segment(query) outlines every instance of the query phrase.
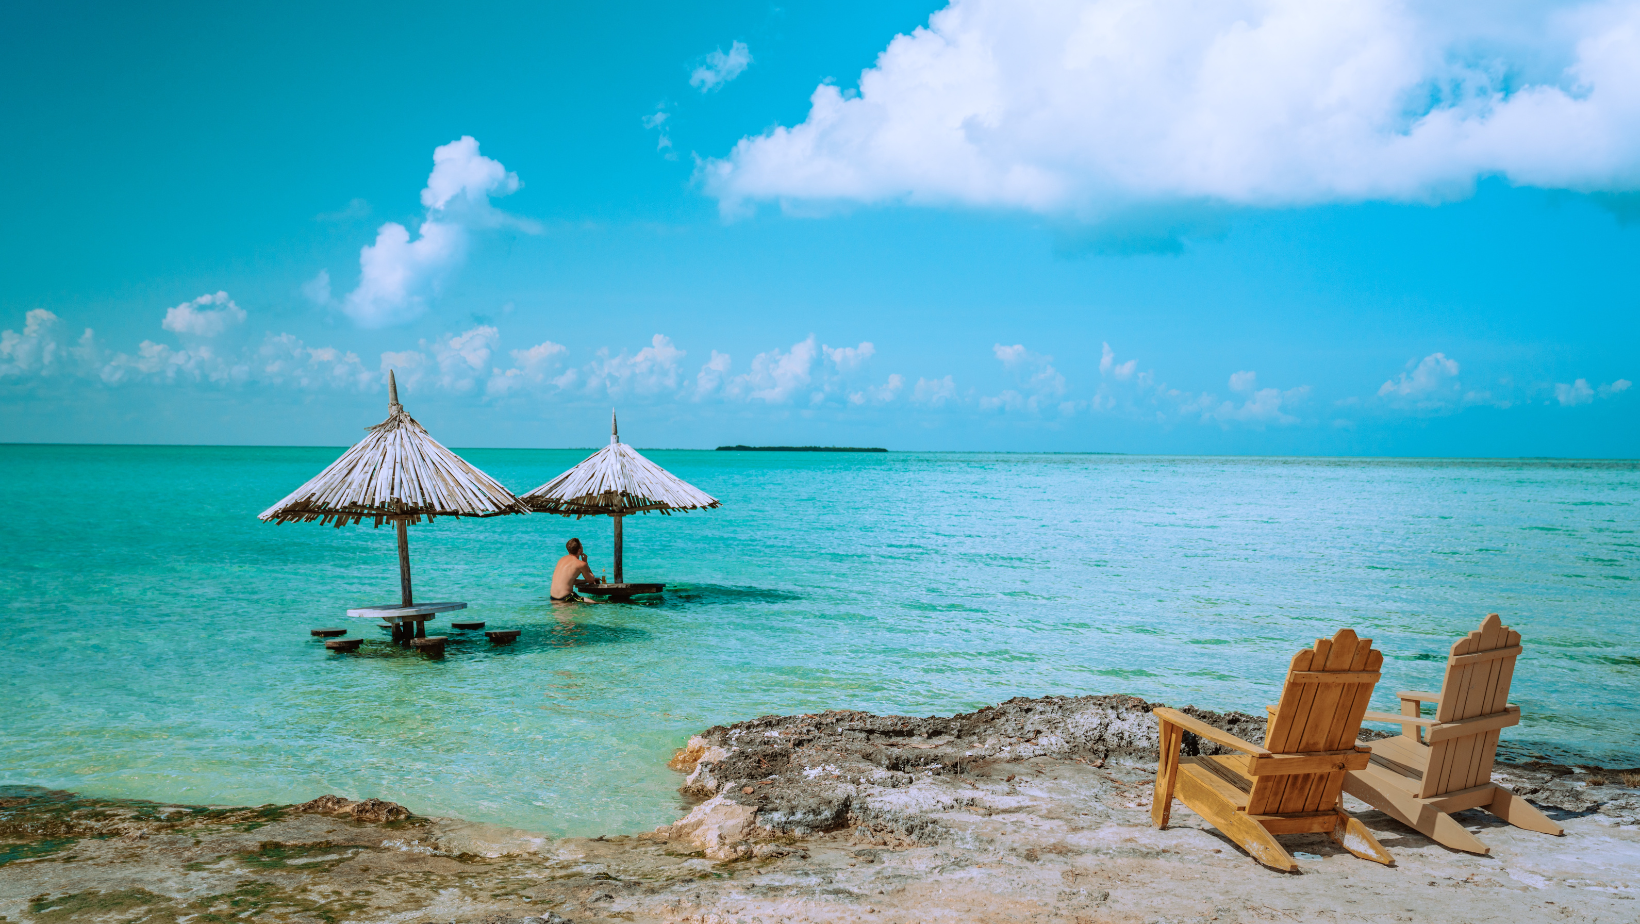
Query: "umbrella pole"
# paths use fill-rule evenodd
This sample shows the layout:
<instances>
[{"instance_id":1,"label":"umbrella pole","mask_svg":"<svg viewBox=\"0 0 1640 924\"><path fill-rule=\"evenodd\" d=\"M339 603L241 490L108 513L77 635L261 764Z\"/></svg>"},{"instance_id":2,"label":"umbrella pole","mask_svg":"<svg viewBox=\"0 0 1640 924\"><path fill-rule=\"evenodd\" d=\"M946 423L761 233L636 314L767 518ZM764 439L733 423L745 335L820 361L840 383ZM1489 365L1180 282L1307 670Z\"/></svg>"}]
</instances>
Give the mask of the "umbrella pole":
<instances>
[{"instance_id":1,"label":"umbrella pole","mask_svg":"<svg viewBox=\"0 0 1640 924\"><path fill-rule=\"evenodd\" d=\"M618 584L623 583L623 530L622 526L623 517L618 514L613 516L614 526L614 545L613 559L614 583Z\"/></svg>"},{"instance_id":2,"label":"umbrella pole","mask_svg":"<svg viewBox=\"0 0 1640 924\"><path fill-rule=\"evenodd\" d=\"M395 520L398 544L399 564L402 606L408 607L413 605L412 584L408 545L407 522L404 518Z\"/></svg>"}]
</instances>

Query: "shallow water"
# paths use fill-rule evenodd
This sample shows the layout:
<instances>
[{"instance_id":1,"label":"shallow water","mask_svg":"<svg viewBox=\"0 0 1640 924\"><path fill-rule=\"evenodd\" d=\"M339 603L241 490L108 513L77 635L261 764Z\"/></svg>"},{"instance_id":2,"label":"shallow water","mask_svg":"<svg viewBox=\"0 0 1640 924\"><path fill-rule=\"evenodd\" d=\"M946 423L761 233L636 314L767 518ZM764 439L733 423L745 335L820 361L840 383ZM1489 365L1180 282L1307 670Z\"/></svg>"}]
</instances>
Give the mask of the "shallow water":
<instances>
[{"instance_id":1,"label":"shallow water","mask_svg":"<svg viewBox=\"0 0 1640 924\"><path fill-rule=\"evenodd\" d=\"M343 617L345 607L396 600L397 570L391 529L260 524L254 516L334 459L339 449L0 446L0 593L9 619L0 682L7 720L0 742L0 783L50 785L97 796L234 804L304 800L325 792L392 799L415 809L559 834L635 831L674 819L678 779L663 763L692 731L756 715L837 708L947 715L1020 695L1128 692L1169 703L1254 711L1271 701L1296 649L1350 625L1387 654L1374 707L1395 712L1394 690L1437 686L1449 644L1494 610L1526 637L1512 696L1526 720L1503 735L1507 751L1628 766L1640 765L1640 646L1633 631L1640 566L1640 463L1321 460L957 454L787 454L654 451L649 457L726 502L720 511L627 520L627 579L670 582L660 603L574 607L546 602L546 573L568 535L581 536L600 571L607 568L610 522L541 516L441 521L411 529L417 598L467 600L464 616L524 632L510 648L431 623L452 641L441 662L394 649L370 622ZM468 450L462 454L517 491L533 487L585 457L586 451ZM343 624L369 641L359 657L327 654L308 628Z\"/></svg>"}]
</instances>

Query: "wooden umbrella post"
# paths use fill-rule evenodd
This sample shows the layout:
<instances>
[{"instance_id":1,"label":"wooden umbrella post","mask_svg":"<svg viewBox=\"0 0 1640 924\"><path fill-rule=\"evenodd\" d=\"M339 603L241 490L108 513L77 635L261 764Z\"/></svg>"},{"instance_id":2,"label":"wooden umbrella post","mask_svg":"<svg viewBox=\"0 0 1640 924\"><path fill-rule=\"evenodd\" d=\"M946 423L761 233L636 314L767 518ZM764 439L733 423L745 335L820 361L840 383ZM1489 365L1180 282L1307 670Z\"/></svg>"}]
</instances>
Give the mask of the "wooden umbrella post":
<instances>
[{"instance_id":1,"label":"wooden umbrella post","mask_svg":"<svg viewBox=\"0 0 1640 924\"><path fill-rule=\"evenodd\" d=\"M406 607L413 606L412 582L408 547L407 520L403 518L395 519L398 544L401 591L401 605Z\"/></svg>"},{"instance_id":2,"label":"wooden umbrella post","mask_svg":"<svg viewBox=\"0 0 1640 924\"><path fill-rule=\"evenodd\" d=\"M619 584L624 583L623 572L623 517L620 513L612 516L614 523L614 539L613 564L614 583Z\"/></svg>"},{"instance_id":3,"label":"wooden umbrella post","mask_svg":"<svg viewBox=\"0 0 1640 924\"><path fill-rule=\"evenodd\" d=\"M413 598L411 574L409 558L407 520L402 517L394 520L397 535L401 589L401 605L406 607L413 606ZM413 624L400 619L395 622L393 634L395 641L407 642L415 636L415 628Z\"/></svg>"}]
</instances>

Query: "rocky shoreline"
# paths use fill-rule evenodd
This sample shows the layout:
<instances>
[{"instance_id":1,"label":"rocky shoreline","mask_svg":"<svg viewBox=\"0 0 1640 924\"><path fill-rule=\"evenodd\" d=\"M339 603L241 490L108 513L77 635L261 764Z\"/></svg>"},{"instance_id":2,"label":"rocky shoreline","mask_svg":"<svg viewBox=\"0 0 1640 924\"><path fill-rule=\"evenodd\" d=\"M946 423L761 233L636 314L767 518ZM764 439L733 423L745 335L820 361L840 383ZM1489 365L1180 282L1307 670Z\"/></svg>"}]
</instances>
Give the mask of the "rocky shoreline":
<instances>
[{"instance_id":1,"label":"rocky shoreline","mask_svg":"<svg viewBox=\"0 0 1640 924\"><path fill-rule=\"evenodd\" d=\"M393 803L324 796L302 805L222 808L79 799L71 794L16 787L0 790L0 922L376 921L478 924L559 922L1010 921L1116 922L1304 920L1389 921L1634 920L1640 912L1640 773L1537 763L1499 765L1497 778L1551 813L1568 831L1562 839L1521 832L1476 811L1460 817L1495 848L1488 858L1450 852L1358 802L1350 806L1398 859L1390 868L1354 859L1320 835L1285 839L1301 862L1300 874L1279 874L1260 867L1180 805L1165 832L1149 827L1150 786L1158 742L1152 704L1132 696L1022 698L960 716L918 718L847 711L761 718L703 731L672 759L684 794L699 803L680 821L639 835L552 839L486 824L417 817ZM1186 710L1254 742L1263 738L1261 717ZM1187 737L1187 750L1211 754L1215 747Z\"/></svg>"}]
</instances>

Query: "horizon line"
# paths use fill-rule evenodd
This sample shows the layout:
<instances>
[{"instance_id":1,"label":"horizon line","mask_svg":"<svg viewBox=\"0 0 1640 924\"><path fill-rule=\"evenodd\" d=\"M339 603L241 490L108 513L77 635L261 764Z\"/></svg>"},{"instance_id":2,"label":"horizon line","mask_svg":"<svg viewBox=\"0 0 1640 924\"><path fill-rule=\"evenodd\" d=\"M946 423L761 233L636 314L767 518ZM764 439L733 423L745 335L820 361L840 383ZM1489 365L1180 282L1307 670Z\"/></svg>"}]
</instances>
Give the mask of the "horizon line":
<instances>
[{"instance_id":1,"label":"horizon line","mask_svg":"<svg viewBox=\"0 0 1640 924\"><path fill-rule=\"evenodd\" d=\"M884 449L881 453L868 453L864 455L900 454L904 455L939 454L1046 455L1074 456L1079 455L1169 458L1297 459L1456 461L1640 462L1640 457L1616 456L1484 456L1305 454L1130 452L1103 450L995 450L988 449L907 450ZM129 443L32 442L0 441L0 447L31 447L188 448L213 449L346 449L349 444L259 444ZM465 451L598 451L602 446L529 447L508 446L463 446L450 448ZM716 454L717 448L677 447L639 447L651 452L704 452Z\"/></svg>"}]
</instances>

